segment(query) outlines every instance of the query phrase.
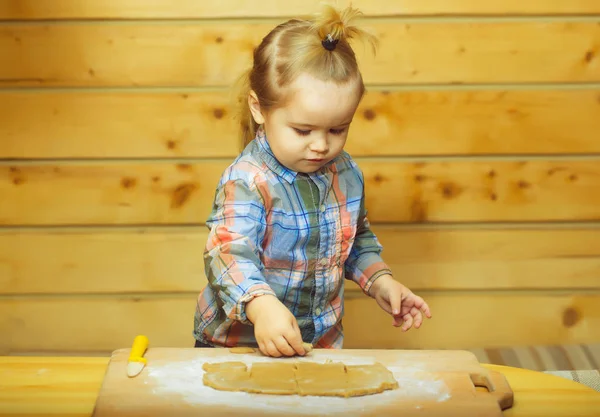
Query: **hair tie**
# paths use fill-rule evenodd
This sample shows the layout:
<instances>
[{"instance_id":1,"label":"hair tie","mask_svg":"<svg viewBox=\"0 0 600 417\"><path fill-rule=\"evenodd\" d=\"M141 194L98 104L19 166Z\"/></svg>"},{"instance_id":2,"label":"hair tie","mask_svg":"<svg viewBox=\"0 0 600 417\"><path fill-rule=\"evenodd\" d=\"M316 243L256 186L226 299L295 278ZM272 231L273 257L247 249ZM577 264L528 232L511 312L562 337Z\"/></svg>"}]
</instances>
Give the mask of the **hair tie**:
<instances>
[{"instance_id":1,"label":"hair tie","mask_svg":"<svg viewBox=\"0 0 600 417\"><path fill-rule=\"evenodd\" d=\"M335 50L336 47L339 40L337 39L333 39L332 35L328 34L326 38L321 42L323 46L326 50L331 51Z\"/></svg>"}]
</instances>

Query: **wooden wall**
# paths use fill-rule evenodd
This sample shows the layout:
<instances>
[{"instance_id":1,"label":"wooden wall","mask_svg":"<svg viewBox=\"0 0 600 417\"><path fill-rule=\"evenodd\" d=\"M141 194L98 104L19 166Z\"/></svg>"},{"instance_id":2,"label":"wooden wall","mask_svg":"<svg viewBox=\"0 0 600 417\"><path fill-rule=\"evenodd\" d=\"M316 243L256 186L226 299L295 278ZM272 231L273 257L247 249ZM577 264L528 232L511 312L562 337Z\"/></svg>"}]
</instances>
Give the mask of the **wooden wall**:
<instances>
[{"instance_id":1,"label":"wooden wall","mask_svg":"<svg viewBox=\"0 0 600 417\"><path fill-rule=\"evenodd\" d=\"M421 330L404 334L391 327L391 320L349 282L347 292L346 347L463 348L519 344L600 342L600 2L596 0L400 0L354 1L368 15L364 23L381 36L382 46L374 60L359 46L357 50L369 90L352 127L348 148L365 171L370 218L385 247L384 255L400 280L428 299L435 315ZM290 0L285 2L165 0L5 0L0 3L0 237L0 350L11 352L106 352L129 345L137 333L146 333L154 346L191 346L195 299L204 282L202 254L207 233L204 227L218 176L238 151L228 85L250 61L252 49L272 26L288 16L313 12L318 1Z\"/></svg>"}]
</instances>

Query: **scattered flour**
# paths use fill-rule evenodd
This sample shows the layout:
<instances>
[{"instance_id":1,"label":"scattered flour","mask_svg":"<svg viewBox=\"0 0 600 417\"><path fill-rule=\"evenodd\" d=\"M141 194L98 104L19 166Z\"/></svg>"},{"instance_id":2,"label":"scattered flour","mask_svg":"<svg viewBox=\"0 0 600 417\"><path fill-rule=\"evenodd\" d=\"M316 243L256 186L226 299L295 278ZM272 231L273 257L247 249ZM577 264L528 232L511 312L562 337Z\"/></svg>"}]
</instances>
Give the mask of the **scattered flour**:
<instances>
[{"instance_id":1,"label":"scattered flour","mask_svg":"<svg viewBox=\"0 0 600 417\"><path fill-rule=\"evenodd\" d=\"M227 405L231 407L239 406L247 410L249 407L264 412L271 411L280 413L290 410L307 414L339 414L354 411L372 410L376 407L403 398L415 401L426 400L445 401L450 398L449 390L443 380L436 380L433 375L416 367L409 367L402 365L388 367L400 385L399 389L384 392L380 394L349 398L331 397L322 397L317 401L309 401L313 397L260 395L241 392L229 392L221 391L205 386L202 382L204 372L202 367L205 362L230 361L242 361L248 364L273 360L262 356L223 355L218 357L179 361L165 361L155 360L146 368L153 387L152 392L156 395L178 395L191 406L195 404L209 406ZM341 361L348 365L361 365L375 363L375 358L360 358L337 355L329 357L321 353L318 357L308 358L282 358L278 360L309 361L323 363L329 359L333 361Z\"/></svg>"}]
</instances>

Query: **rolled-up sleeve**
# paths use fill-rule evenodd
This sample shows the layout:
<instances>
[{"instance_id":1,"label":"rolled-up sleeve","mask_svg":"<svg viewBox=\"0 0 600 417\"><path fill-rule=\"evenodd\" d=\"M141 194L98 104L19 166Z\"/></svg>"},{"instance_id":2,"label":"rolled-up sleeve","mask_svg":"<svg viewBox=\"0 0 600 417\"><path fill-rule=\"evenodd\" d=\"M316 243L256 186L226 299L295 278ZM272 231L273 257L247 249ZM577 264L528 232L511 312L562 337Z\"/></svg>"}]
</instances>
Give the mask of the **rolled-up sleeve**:
<instances>
[{"instance_id":1,"label":"rolled-up sleeve","mask_svg":"<svg viewBox=\"0 0 600 417\"><path fill-rule=\"evenodd\" d=\"M383 275L392 273L389 267L383 260L381 256L383 248L376 236L372 231L367 215L367 211L364 203L365 199L363 194L361 200L360 208L357 225L357 230L354 242L348 258L345 264L345 274L346 278L351 280L358 284L365 294L369 295L369 290L376 279Z\"/></svg>"},{"instance_id":2,"label":"rolled-up sleeve","mask_svg":"<svg viewBox=\"0 0 600 417\"><path fill-rule=\"evenodd\" d=\"M246 313L246 304L258 296L267 294L276 295L264 279L261 259L262 243L266 228L265 209L262 197L254 185L239 179L224 181L216 191L213 209L207 221L207 225L210 231L204 254L205 270L209 284L217 295L220 306L229 318L248 324Z\"/></svg>"}]
</instances>

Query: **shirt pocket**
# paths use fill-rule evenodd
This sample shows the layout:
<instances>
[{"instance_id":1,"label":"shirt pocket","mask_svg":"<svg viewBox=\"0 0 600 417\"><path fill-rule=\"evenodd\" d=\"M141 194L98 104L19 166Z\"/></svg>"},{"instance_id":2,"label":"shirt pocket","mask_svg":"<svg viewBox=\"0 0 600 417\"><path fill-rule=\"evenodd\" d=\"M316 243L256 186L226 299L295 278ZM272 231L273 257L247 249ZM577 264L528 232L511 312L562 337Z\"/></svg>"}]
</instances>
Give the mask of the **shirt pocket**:
<instances>
[{"instance_id":1,"label":"shirt pocket","mask_svg":"<svg viewBox=\"0 0 600 417\"><path fill-rule=\"evenodd\" d=\"M267 227L265 238L263 242L263 262L266 268L280 269L290 271L305 271L311 260L318 258L319 241L320 227L315 221L313 224L303 225L299 224L297 218L289 216L281 215L275 218Z\"/></svg>"},{"instance_id":2,"label":"shirt pocket","mask_svg":"<svg viewBox=\"0 0 600 417\"><path fill-rule=\"evenodd\" d=\"M340 230L338 234L339 258L339 263L342 264L346 261L350 254L356 237L358 220L360 209L360 204L349 204L340 209Z\"/></svg>"},{"instance_id":3,"label":"shirt pocket","mask_svg":"<svg viewBox=\"0 0 600 417\"><path fill-rule=\"evenodd\" d=\"M297 230L289 229L279 224L274 224L267 227L267 233L266 240L263 244L264 247L263 258L264 267L276 269L291 270L295 269L294 260L297 250L298 244L302 244L305 239Z\"/></svg>"}]
</instances>

